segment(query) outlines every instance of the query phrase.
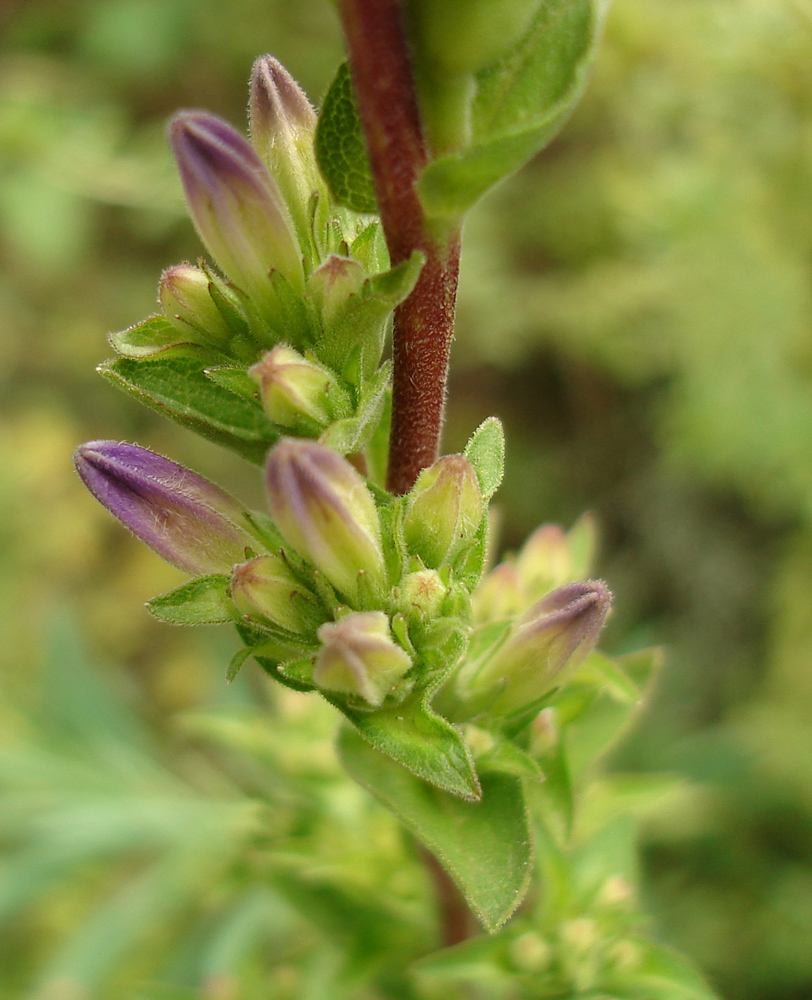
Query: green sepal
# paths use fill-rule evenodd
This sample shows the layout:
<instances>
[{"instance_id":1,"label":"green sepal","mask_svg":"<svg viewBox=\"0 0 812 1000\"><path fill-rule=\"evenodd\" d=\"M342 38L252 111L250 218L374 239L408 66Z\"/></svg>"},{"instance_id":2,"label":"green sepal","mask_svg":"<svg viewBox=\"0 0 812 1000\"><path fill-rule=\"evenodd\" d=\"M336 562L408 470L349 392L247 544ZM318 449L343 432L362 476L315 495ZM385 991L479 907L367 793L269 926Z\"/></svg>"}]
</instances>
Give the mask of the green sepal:
<instances>
[{"instance_id":1,"label":"green sepal","mask_svg":"<svg viewBox=\"0 0 812 1000\"><path fill-rule=\"evenodd\" d=\"M476 757L477 772L481 775L495 773L505 774L536 781L544 781L544 775L542 769L534 758L508 740L498 739L493 748L480 756Z\"/></svg>"},{"instance_id":2,"label":"green sepal","mask_svg":"<svg viewBox=\"0 0 812 1000\"><path fill-rule=\"evenodd\" d=\"M208 350L190 345L168 349L153 358L141 359L120 358L103 363L97 370L107 379L151 408L209 439L232 449L256 464L261 465L269 448L278 436L262 410L249 400L240 398L207 377L204 370L221 363L221 358Z\"/></svg>"},{"instance_id":3,"label":"green sepal","mask_svg":"<svg viewBox=\"0 0 812 1000\"><path fill-rule=\"evenodd\" d=\"M183 333L162 315L156 314L122 331L111 333L108 337L109 343L119 355L130 358L143 358L153 356L173 347L183 344L196 344L206 347L205 339L190 324L187 335Z\"/></svg>"},{"instance_id":4,"label":"green sepal","mask_svg":"<svg viewBox=\"0 0 812 1000\"><path fill-rule=\"evenodd\" d=\"M350 249L352 258L358 261L368 273L379 273L389 268L389 257L381 223L377 218L359 233L352 242Z\"/></svg>"},{"instance_id":5,"label":"green sepal","mask_svg":"<svg viewBox=\"0 0 812 1000\"><path fill-rule=\"evenodd\" d=\"M308 348L314 338L310 315L301 294L296 291L280 271L272 270L268 276L276 296L279 310L273 318L273 328L269 329L264 323L260 329L252 329L255 338L270 347L283 341L300 350Z\"/></svg>"},{"instance_id":6,"label":"green sepal","mask_svg":"<svg viewBox=\"0 0 812 1000\"><path fill-rule=\"evenodd\" d=\"M505 461L505 441L504 432L500 419L491 415L473 433L464 450L464 456L471 464L477 476L484 501L488 502L497 490L503 478Z\"/></svg>"},{"instance_id":7,"label":"green sepal","mask_svg":"<svg viewBox=\"0 0 812 1000\"><path fill-rule=\"evenodd\" d=\"M418 191L428 216L436 218L460 218L495 184L517 169L554 137L577 101L584 86L607 0L550 0L541 5L528 33L499 63L477 74L477 93L472 108L472 143L466 150L431 161L418 182Z\"/></svg>"},{"instance_id":8,"label":"green sepal","mask_svg":"<svg viewBox=\"0 0 812 1000\"><path fill-rule=\"evenodd\" d=\"M459 887L470 907L488 931L495 932L515 911L526 894L532 873L532 845L521 780L504 774L483 774L480 801L466 801L421 781L378 750L368 745L346 725L339 734L338 748L342 762L352 777L371 792L398 817L437 858Z\"/></svg>"},{"instance_id":9,"label":"green sepal","mask_svg":"<svg viewBox=\"0 0 812 1000\"><path fill-rule=\"evenodd\" d=\"M205 376L214 383L251 402L262 411L261 395L257 383L249 377L245 368L228 366L220 366L204 369Z\"/></svg>"},{"instance_id":10,"label":"green sepal","mask_svg":"<svg viewBox=\"0 0 812 1000\"><path fill-rule=\"evenodd\" d=\"M315 135L315 149L318 165L327 183L333 198L338 204L360 213L376 213L377 205L372 176L348 65L345 61L340 66L323 100Z\"/></svg>"},{"instance_id":11,"label":"green sepal","mask_svg":"<svg viewBox=\"0 0 812 1000\"><path fill-rule=\"evenodd\" d=\"M481 790L468 747L458 730L431 710L427 704L429 695L426 689L412 692L403 702L370 712L359 711L325 692L324 696L348 718L367 742L419 778L456 797L470 801L479 801Z\"/></svg>"},{"instance_id":12,"label":"green sepal","mask_svg":"<svg viewBox=\"0 0 812 1000\"><path fill-rule=\"evenodd\" d=\"M379 370L375 379L364 388L355 416L345 418L334 422L326 429L319 439L320 443L344 455L356 453L363 450L374 433L382 417L391 376L391 363L387 362Z\"/></svg>"},{"instance_id":13,"label":"green sepal","mask_svg":"<svg viewBox=\"0 0 812 1000\"><path fill-rule=\"evenodd\" d=\"M485 511L478 529L470 544L456 560L453 566L453 574L455 582L459 583L470 593L475 589L482 577L487 556L487 545L489 524L487 515L487 511Z\"/></svg>"},{"instance_id":14,"label":"green sepal","mask_svg":"<svg viewBox=\"0 0 812 1000\"><path fill-rule=\"evenodd\" d=\"M214 574L196 578L168 592L151 599L146 605L151 614L161 621L179 625L198 625L230 623L239 618L239 614L233 604L229 595L230 576L223 574Z\"/></svg>"},{"instance_id":15,"label":"green sepal","mask_svg":"<svg viewBox=\"0 0 812 1000\"><path fill-rule=\"evenodd\" d=\"M241 647L232 657L226 671L226 682L229 683L233 682L240 670L243 664L252 654L252 650L248 647Z\"/></svg>"},{"instance_id":16,"label":"green sepal","mask_svg":"<svg viewBox=\"0 0 812 1000\"><path fill-rule=\"evenodd\" d=\"M346 307L329 330L325 331L314 348L320 360L338 372L344 372L349 348L360 345L361 349L360 367L362 378L371 378L378 365L383 346L385 325L389 317L414 289L426 258L421 251L414 251L409 258L390 270L371 276L365 280L357 294L350 297Z\"/></svg>"}]
</instances>

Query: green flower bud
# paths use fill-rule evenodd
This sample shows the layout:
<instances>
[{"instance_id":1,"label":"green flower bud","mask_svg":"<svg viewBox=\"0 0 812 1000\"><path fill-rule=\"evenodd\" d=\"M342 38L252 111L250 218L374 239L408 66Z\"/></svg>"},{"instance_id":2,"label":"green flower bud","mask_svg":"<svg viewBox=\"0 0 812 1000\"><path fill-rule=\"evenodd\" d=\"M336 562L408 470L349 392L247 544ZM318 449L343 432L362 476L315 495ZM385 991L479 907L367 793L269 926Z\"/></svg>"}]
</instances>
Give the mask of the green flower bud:
<instances>
[{"instance_id":1,"label":"green flower bud","mask_svg":"<svg viewBox=\"0 0 812 1000\"><path fill-rule=\"evenodd\" d=\"M225 346L230 338L230 332L224 318L211 296L209 290L209 278L201 269L185 263L168 268L163 272L159 284L159 300L166 318L180 331L188 335L192 331L199 333L207 341L215 346Z\"/></svg>"},{"instance_id":2,"label":"green flower bud","mask_svg":"<svg viewBox=\"0 0 812 1000\"><path fill-rule=\"evenodd\" d=\"M429 468L421 472L408 498L404 526L406 541L410 551L421 557L426 565L433 568L452 561L475 537L483 515L483 504L478 480L471 464L461 454L443 456Z\"/></svg>"},{"instance_id":3,"label":"green flower bud","mask_svg":"<svg viewBox=\"0 0 812 1000\"><path fill-rule=\"evenodd\" d=\"M538 975L548 967L553 957L552 949L547 941L536 931L528 931L514 939L509 946L509 954L515 968L519 971L526 974Z\"/></svg>"},{"instance_id":4,"label":"green flower bud","mask_svg":"<svg viewBox=\"0 0 812 1000\"><path fill-rule=\"evenodd\" d=\"M240 613L254 619L272 624L294 633L307 634L315 630L325 618L319 599L298 581L282 557L273 553L256 557L236 566L233 571L231 585L231 597Z\"/></svg>"},{"instance_id":5,"label":"green flower bud","mask_svg":"<svg viewBox=\"0 0 812 1000\"><path fill-rule=\"evenodd\" d=\"M278 530L295 551L318 569L343 597L354 603L361 594L377 593L383 596L387 584L378 513L373 497L362 478L349 462L329 449L313 442L284 438L270 451L266 466L266 482L272 514Z\"/></svg>"},{"instance_id":6,"label":"green flower bud","mask_svg":"<svg viewBox=\"0 0 812 1000\"><path fill-rule=\"evenodd\" d=\"M419 570L406 575L399 586L398 605L405 615L412 616L416 614L421 617L429 619L437 617L448 592L447 587L436 570Z\"/></svg>"},{"instance_id":7,"label":"green flower bud","mask_svg":"<svg viewBox=\"0 0 812 1000\"><path fill-rule=\"evenodd\" d=\"M359 293L367 277L365 270L360 264L351 259L332 254L309 276L307 283L307 293L320 312L325 329L330 329L346 309L352 297Z\"/></svg>"},{"instance_id":8,"label":"green flower bud","mask_svg":"<svg viewBox=\"0 0 812 1000\"><path fill-rule=\"evenodd\" d=\"M302 247L311 245L313 237L311 218L313 194L318 196L317 213L326 222L330 204L329 192L318 168L314 150L314 139L317 116L304 92L286 69L273 56L267 55L255 60L250 81L249 114L251 140L279 186L286 201Z\"/></svg>"},{"instance_id":9,"label":"green flower bud","mask_svg":"<svg viewBox=\"0 0 812 1000\"><path fill-rule=\"evenodd\" d=\"M514 563L505 562L498 565L479 583L472 595L472 606L475 622L480 623L506 618L512 618L520 614L524 607L522 583L518 571Z\"/></svg>"},{"instance_id":10,"label":"green flower bud","mask_svg":"<svg viewBox=\"0 0 812 1000\"><path fill-rule=\"evenodd\" d=\"M552 590L572 581L573 567L567 539L560 526L553 524L543 524L531 534L518 554L516 566L521 583L525 593L526 606L538 600Z\"/></svg>"},{"instance_id":11,"label":"green flower bud","mask_svg":"<svg viewBox=\"0 0 812 1000\"><path fill-rule=\"evenodd\" d=\"M307 359L287 345L281 344L264 355L262 359L247 372L259 384L264 408L269 418L279 426L304 436L317 436L336 419L349 415L351 407L349 395L340 385L332 372L314 361Z\"/></svg>"},{"instance_id":12,"label":"green flower bud","mask_svg":"<svg viewBox=\"0 0 812 1000\"><path fill-rule=\"evenodd\" d=\"M611 604L611 594L601 581L588 581L564 586L547 595L514 624L505 642L485 664L473 680L470 689L470 706L473 712L487 711L496 716L510 715L540 699L557 683L565 667L573 668L582 662L596 644Z\"/></svg>"},{"instance_id":13,"label":"green flower bud","mask_svg":"<svg viewBox=\"0 0 812 1000\"><path fill-rule=\"evenodd\" d=\"M351 613L338 622L326 623L317 631L323 645L317 657L313 677L314 683L325 690L360 698L370 707L380 707L386 696L411 667L411 658L392 638L387 615L380 611Z\"/></svg>"}]
</instances>

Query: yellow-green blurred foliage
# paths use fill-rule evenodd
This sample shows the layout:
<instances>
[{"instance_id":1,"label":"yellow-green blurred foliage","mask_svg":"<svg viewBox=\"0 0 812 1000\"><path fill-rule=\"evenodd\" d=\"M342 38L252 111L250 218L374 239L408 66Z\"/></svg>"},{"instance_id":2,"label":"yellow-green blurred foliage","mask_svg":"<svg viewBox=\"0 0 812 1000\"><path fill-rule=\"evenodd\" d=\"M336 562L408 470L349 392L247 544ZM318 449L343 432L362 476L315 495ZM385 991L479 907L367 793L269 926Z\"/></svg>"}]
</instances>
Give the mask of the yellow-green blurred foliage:
<instances>
[{"instance_id":1,"label":"yellow-green blurred foliage","mask_svg":"<svg viewBox=\"0 0 812 1000\"><path fill-rule=\"evenodd\" d=\"M506 420L509 472L500 496L509 547L541 520L570 521L590 507L604 524L604 572L618 598L609 643L626 650L654 640L669 645L669 665L656 703L625 757L640 768L683 771L696 781L696 793L646 831L649 903L664 937L695 956L729 999L800 1000L812 994L812 335L812 2L808 0L615 0L595 73L583 104L554 145L477 210L467 229L447 447L455 447L492 410ZM185 215L163 135L164 120L178 106L202 106L241 123L251 60L272 50L318 99L341 56L335 14L326 0L20 0L0 8L0 668L0 784L22 815L38 795L108 783L167 810L160 834L142 813L132 827L177 852L202 815L212 827L173 898L179 922L196 892L202 899L201 933L209 897L229 898L255 938L269 922L279 929L283 960L270 980L254 968L239 993L218 965L200 970L212 998L304 996L296 959L307 934L276 898L246 895L261 864L238 859L256 834L247 804L190 751L175 749L171 715L222 698L229 637L176 631L149 621L142 601L174 584L179 575L126 535L81 488L69 465L73 446L95 436L134 439L198 469L259 506L257 473L114 393L92 370L109 353L103 337L152 311L160 268L201 252ZM78 772L37 714L43 680L60 669L66 697L75 642L60 624L66 612L158 735L162 756L181 755L180 777L124 745L106 773ZM0 819L0 912L14 927L0 951L2 996L24 997L35 982L68 1000L63 974L112 944L59 944L114 876L97 860L20 910L14 902L13 872L25 869L23 828ZM128 976L155 974L123 949L109 997L130 996ZM359 799L318 806L348 840ZM314 766L331 776L328 717L317 716ZM161 909L147 880L140 889L141 921ZM98 716L119 710L88 694ZM309 970L311 996L317 997L320 971ZM384 869L392 851L376 846Z\"/></svg>"}]
</instances>

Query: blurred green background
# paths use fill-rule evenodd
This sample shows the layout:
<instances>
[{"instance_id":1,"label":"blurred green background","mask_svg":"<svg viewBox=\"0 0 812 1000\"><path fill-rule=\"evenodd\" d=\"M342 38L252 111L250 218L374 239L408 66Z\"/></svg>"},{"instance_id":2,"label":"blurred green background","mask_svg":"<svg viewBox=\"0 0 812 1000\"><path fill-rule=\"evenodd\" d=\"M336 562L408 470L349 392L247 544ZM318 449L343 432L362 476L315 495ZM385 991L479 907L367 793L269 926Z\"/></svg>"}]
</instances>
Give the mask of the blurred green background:
<instances>
[{"instance_id":1,"label":"blurred green background","mask_svg":"<svg viewBox=\"0 0 812 1000\"><path fill-rule=\"evenodd\" d=\"M508 432L508 474L500 496L508 548L544 519L570 524L584 508L596 512L604 531L600 571L617 595L606 646L616 652L662 642L669 659L655 702L622 757L627 767L684 773L694 784L679 806L656 816L644 829L645 900L660 936L691 954L729 1000L809 1000L812 981L812 0L614 0L592 83L576 115L547 151L488 198L467 225L447 445L453 451L491 411L503 417ZM263 50L275 53L318 101L342 55L336 19L327 0L7 0L0 8L0 611L0 997L304 998L295 959L314 933L261 886L245 857L254 836L255 810L239 793L268 780L241 767L217 768L192 737L206 730L205 705L251 705L252 680L227 690L222 679L232 641L220 632L183 632L150 621L142 602L179 581L180 575L127 536L83 490L70 467L75 444L98 436L135 440L196 468L259 507L257 472L175 427L105 385L92 369L110 353L104 337L152 312L161 267L199 254L164 138L164 121L177 108L202 106L242 124L250 62ZM276 768L277 823L293 822L297 775L326 788L336 775L328 744L332 717L315 709L311 738L301 728L255 736ZM359 847L350 817L359 800L333 802L335 839ZM256 943L272 940L290 964L244 958ZM127 992L167 967L172 992ZM236 900L220 932L209 927L223 900ZM155 850L171 881L138 860ZM182 926L186 952L165 953ZM307 988L319 999L319 970Z\"/></svg>"}]
</instances>

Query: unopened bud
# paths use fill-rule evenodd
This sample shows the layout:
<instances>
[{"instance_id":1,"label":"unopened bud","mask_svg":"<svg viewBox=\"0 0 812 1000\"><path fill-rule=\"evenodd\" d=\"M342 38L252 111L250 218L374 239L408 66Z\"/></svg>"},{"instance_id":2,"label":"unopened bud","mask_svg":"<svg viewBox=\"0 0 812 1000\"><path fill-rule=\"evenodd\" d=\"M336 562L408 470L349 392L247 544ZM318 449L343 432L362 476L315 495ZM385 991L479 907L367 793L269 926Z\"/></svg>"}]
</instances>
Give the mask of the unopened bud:
<instances>
[{"instance_id":1,"label":"unopened bud","mask_svg":"<svg viewBox=\"0 0 812 1000\"><path fill-rule=\"evenodd\" d=\"M250 84L249 111L251 140L282 191L302 245L307 246L311 241L311 198L317 192L322 214L328 213L329 192L318 168L313 145L317 116L304 92L288 71L271 55L259 57L254 63Z\"/></svg>"},{"instance_id":2,"label":"unopened bud","mask_svg":"<svg viewBox=\"0 0 812 1000\"><path fill-rule=\"evenodd\" d=\"M504 562L498 565L479 583L472 595L472 604L474 619L477 623L516 617L523 609L523 592L517 568L513 563Z\"/></svg>"},{"instance_id":3,"label":"unopened bud","mask_svg":"<svg viewBox=\"0 0 812 1000\"><path fill-rule=\"evenodd\" d=\"M326 690L359 698L371 707L379 707L386 696L411 667L411 657L392 639L387 616L381 611L351 613L338 622L326 623L317 631L323 645L317 657L313 678L315 684Z\"/></svg>"},{"instance_id":4,"label":"unopened bud","mask_svg":"<svg viewBox=\"0 0 812 1000\"><path fill-rule=\"evenodd\" d=\"M552 956L552 950L548 942L536 931L528 931L514 939L509 946L509 954L515 968L522 972L536 975L543 971L550 963Z\"/></svg>"},{"instance_id":5,"label":"unopened bud","mask_svg":"<svg viewBox=\"0 0 812 1000\"><path fill-rule=\"evenodd\" d=\"M480 525L483 513L483 504L478 480L471 464L461 455L455 454L442 457L430 467L421 472L408 498L404 526L406 541L410 551L423 559L427 566L435 568L446 562L451 562L474 537Z\"/></svg>"},{"instance_id":6,"label":"unopened bud","mask_svg":"<svg viewBox=\"0 0 812 1000\"><path fill-rule=\"evenodd\" d=\"M193 330L214 346L223 346L228 342L230 333L224 318L209 292L209 278L203 271L189 264L181 264L165 269L159 283L159 300L166 318L179 330L185 334Z\"/></svg>"},{"instance_id":7,"label":"unopened bud","mask_svg":"<svg viewBox=\"0 0 812 1000\"><path fill-rule=\"evenodd\" d=\"M565 667L574 668L589 654L596 644L611 604L611 594L601 581L587 581L567 585L548 594L515 623L505 643L485 665L474 680L472 693L477 704L496 715L509 715L537 701L554 686Z\"/></svg>"},{"instance_id":8,"label":"unopened bud","mask_svg":"<svg viewBox=\"0 0 812 1000\"><path fill-rule=\"evenodd\" d=\"M419 570L406 575L400 584L398 604L406 616L416 614L429 620L438 616L448 591L447 587L436 570Z\"/></svg>"},{"instance_id":9,"label":"unopened bud","mask_svg":"<svg viewBox=\"0 0 812 1000\"><path fill-rule=\"evenodd\" d=\"M536 601L552 590L571 581L573 569L567 539L560 526L553 524L544 524L535 530L527 540L518 554L516 567L529 604Z\"/></svg>"},{"instance_id":10,"label":"unopened bud","mask_svg":"<svg viewBox=\"0 0 812 1000\"><path fill-rule=\"evenodd\" d=\"M144 448L117 441L94 441L83 445L76 452L74 458L77 471L90 492L125 526L167 561L192 575L230 572L233 565L245 559L245 549L256 544L245 528L246 512L230 495L199 475Z\"/></svg>"},{"instance_id":11,"label":"unopened bud","mask_svg":"<svg viewBox=\"0 0 812 1000\"><path fill-rule=\"evenodd\" d=\"M371 592L384 593L386 578L378 514L372 495L361 477L349 462L331 450L314 442L285 438L270 451L266 466L266 482L272 516L280 533L299 555L310 561L342 595L351 601Z\"/></svg>"},{"instance_id":12,"label":"unopened bud","mask_svg":"<svg viewBox=\"0 0 812 1000\"><path fill-rule=\"evenodd\" d=\"M366 270L357 262L349 258L331 254L307 279L307 293L321 314L323 324L326 329L330 329L346 309L351 299L359 293L367 277Z\"/></svg>"},{"instance_id":13,"label":"unopened bud","mask_svg":"<svg viewBox=\"0 0 812 1000\"><path fill-rule=\"evenodd\" d=\"M294 633L306 634L313 631L325 618L318 598L297 580L282 557L274 554L258 556L236 566L232 573L231 595L235 605L242 614L254 619L265 621Z\"/></svg>"},{"instance_id":14,"label":"unopened bud","mask_svg":"<svg viewBox=\"0 0 812 1000\"><path fill-rule=\"evenodd\" d=\"M280 343L247 372L260 386L263 406L269 418L280 427L305 436L317 436L336 419L350 414L350 396L339 384L333 373L319 364L306 358L289 346Z\"/></svg>"},{"instance_id":15,"label":"unopened bud","mask_svg":"<svg viewBox=\"0 0 812 1000\"><path fill-rule=\"evenodd\" d=\"M170 124L169 135L192 217L199 234L214 258L229 277L260 306L275 311L279 306L268 274L274 269L283 275L297 292L303 291L303 271L301 254L282 195L254 149L226 122L204 111L178 113Z\"/></svg>"}]
</instances>

